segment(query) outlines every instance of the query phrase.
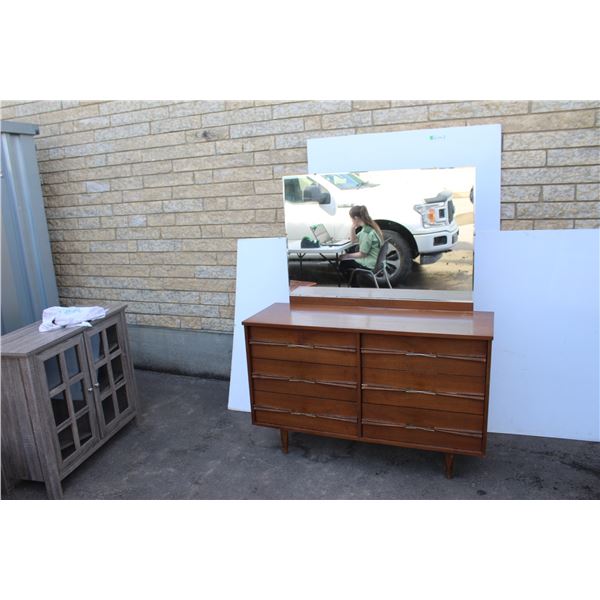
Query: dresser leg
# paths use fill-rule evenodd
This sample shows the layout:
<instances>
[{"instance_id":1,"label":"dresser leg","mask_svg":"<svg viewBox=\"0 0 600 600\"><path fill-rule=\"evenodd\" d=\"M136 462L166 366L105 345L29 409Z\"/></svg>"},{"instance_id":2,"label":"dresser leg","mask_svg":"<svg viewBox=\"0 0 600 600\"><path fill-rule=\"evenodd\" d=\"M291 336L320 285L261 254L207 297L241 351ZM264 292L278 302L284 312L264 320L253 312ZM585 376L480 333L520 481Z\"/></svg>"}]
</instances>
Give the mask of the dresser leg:
<instances>
[{"instance_id":1,"label":"dresser leg","mask_svg":"<svg viewBox=\"0 0 600 600\"><path fill-rule=\"evenodd\" d=\"M454 461L455 455L450 453L446 453L444 456L445 460L445 472L446 478L450 479L453 477Z\"/></svg>"},{"instance_id":2,"label":"dresser leg","mask_svg":"<svg viewBox=\"0 0 600 600\"><path fill-rule=\"evenodd\" d=\"M286 454L288 453L288 431L284 429L280 429L280 433L282 449L283 453Z\"/></svg>"}]
</instances>

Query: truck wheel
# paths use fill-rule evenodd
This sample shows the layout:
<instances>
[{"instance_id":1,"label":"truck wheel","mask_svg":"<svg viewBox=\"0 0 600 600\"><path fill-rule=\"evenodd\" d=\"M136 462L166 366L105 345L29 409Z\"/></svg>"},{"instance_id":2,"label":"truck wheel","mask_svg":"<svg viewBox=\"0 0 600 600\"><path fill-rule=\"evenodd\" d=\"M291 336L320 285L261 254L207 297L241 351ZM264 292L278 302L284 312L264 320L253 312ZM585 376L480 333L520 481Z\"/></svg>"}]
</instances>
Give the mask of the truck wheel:
<instances>
[{"instance_id":1,"label":"truck wheel","mask_svg":"<svg viewBox=\"0 0 600 600\"><path fill-rule=\"evenodd\" d=\"M405 281L411 272L412 268L412 256L409 245L403 237L397 232L388 230L383 230L384 239L388 239L392 247L387 257L388 265L388 276L393 287L394 286ZM386 286L385 277L377 280L380 285Z\"/></svg>"}]
</instances>

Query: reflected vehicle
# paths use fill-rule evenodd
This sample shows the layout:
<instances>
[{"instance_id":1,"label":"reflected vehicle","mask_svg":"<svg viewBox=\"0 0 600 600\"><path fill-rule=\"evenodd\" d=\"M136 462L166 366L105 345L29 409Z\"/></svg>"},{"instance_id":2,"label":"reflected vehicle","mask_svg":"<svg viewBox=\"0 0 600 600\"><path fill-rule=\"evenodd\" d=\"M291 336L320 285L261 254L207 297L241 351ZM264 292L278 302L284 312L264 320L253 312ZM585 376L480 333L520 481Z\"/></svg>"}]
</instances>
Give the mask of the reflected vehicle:
<instances>
[{"instance_id":1,"label":"reflected vehicle","mask_svg":"<svg viewBox=\"0 0 600 600\"><path fill-rule=\"evenodd\" d=\"M355 172L349 173L308 174L287 176L283 178L285 221L288 242L298 242L306 237L312 238L315 225L323 225L333 240L350 239L350 228L349 209L355 205L366 205L372 218L376 221L391 244L388 260L390 282L394 285L404 282L411 271L413 260L419 257L421 264L430 264L439 260L443 253L452 250L458 239L459 229L454 219L454 205L451 192L442 188L431 171L421 169L380 172L382 178L381 182L369 180L369 175Z\"/></svg>"}]
</instances>

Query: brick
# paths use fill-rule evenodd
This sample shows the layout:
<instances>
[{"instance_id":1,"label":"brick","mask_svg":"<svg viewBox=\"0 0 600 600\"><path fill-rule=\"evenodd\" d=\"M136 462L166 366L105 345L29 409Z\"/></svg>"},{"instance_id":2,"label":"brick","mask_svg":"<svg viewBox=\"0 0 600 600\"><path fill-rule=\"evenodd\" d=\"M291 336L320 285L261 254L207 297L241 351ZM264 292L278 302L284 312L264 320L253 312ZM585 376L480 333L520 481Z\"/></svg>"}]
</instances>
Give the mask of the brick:
<instances>
[{"instance_id":1,"label":"brick","mask_svg":"<svg viewBox=\"0 0 600 600\"><path fill-rule=\"evenodd\" d=\"M160 213L158 214L150 214L146 216L147 220L147 224L149 227L162 226L170 226L175 225L175 214L164 214Z\"/></svg>"},{"instance_id":2,"label":"brick","mask_svg":"<svg viewBox=\"0 0 600 600\"><path fill-rule=\"evenodd\" d=\"M275 138L272 136L265 136L261 137L250 138L242 140L243 146L243 152L253 152L274 149L275 147Z\"/></svg>"},{"instance_id":3,"label":"brick","mask_svg":"<svg viewBox=\"0 0 600 600\"><path fill-rule=\"evenodd\" d=\"M542 150L534 150L530 151L524 151L502 152L502 168L519 167L530 167L545 166L546 162L546 151Z\"/></svg>"},{"instance_id":4,"label":"brick","mask_svg":"<svg viewBox=\"0 0 600 600\"><path fill-rule=\"evenodd\" d=\"M147 122L151 122L157 120L169 118L169 107L164 106L162 107L152 108L148 109L114 114L110 116L110 124L112 127Z\"/></svg>"},{"instance_id":5,"label":"brick","mask_svg":"<svg viewBox=\"0 0 600 600\"><path fill-rule=\"evenodd\" d=\"M136 252L136 242L124 241L113 241L111 242L91 242L89 248L90 252Z\"/></svg>"},{"instance_id":6,"label":"brick","mask_svg":"<svg viewBox=\"0 0 600 600\"><path fill-rule=\"evenodd\" d=\"M190 265L181 266L169 265L157 265L155 266L149 266L149 275L153 277L164 278L168 277L185 278L193 278L195 274L195 267Z\"/></svg>"},{"instance_id":7,"label":"brick","mask_svg":"<svg viewBox=\"0 0 600 600\"><path fill-rule=\"evenodd\" d=\"M369 110L389 108L391 104L390 101L382 100L363 100L359 101L352 101L352 110Z\"/></svg>"},{"instance_id":8,"label":"brick","mask_svg":"<svg viewBox=\"0 0 600 600\"><path fill-rule=\"evenodd\" d=\"M340 129L324 131L313 131L298 133L277 135L275 138L275 145L276 149L303 147L306 147L306 143L308 139L313 139L323 137L329 137L346 135L350 135L356 133L352 127L347 129Z\"/></svg>"},{"instance_id":9,"label":"brick","mask_svg":"<svg viewBox=\"0 0 600 600\"><path fill-rule=\"evenodd\" d=\"M252 123L258 121L271 120L271 107L254 107L243 109L207 114L202 116L202 123L203 127L211 127L242 123Z\"/></svg>"},{"instance_id":10,"label":"brick","mask_svg":"<svg viewBox=\"0 0 600 600\"><path fill-rule=\"evenodd\" d=\"M277 224L249 224L227 225L222 225L222 235L226 238L235 238L237 239L245 237L276 237L285 236L285 229L283 223Z\"/></svg>"},{"instance_id":11,"label":"brick","mask_svg":"<svg viewBox=\"0 0 600 600\"><path fill-rule=\"evenodd\" d=\"M86 192L104 192L110 190L110 181L89 181L85 183L86 187Z\"/></svg>"},{"instance_id":12,"label":"brick","mask_svg":"<svg viewBox=\"0 0 600 600\"><path fill-rule=\"evenodd\" d=\"M88 241L115 240L115 231L111 229L78 229L74 230L64 230L62 239L66 241Z\"/></svg>"},{"instance_id":13,"label":"brick","mask_svg":"<svg viewBox=\"0 0 600 600\"><path fill-rule=\"evenodd\" d=\"M173 160L173 171L180 171L199 170L252 165L253 161L253 156L249 153L241 153L239 154L227 154L211 156L188 158L177 160Z\"/></svg>"},{"instance_id":14,"label":"brick","mask_svg":"<svg viewBox=\"0 0 600 600\"><path fill-rule=\"evenodd\" d=\"M131 174L131 165L115 165L113 166L81 169L75 170L71 170L69 176L71 181L95 180L108 179L130 176Z\"/></svg>"},{"instance_id":15,"label":"brick","mask_svg":"<svg viewBox=\"0 0 600 600\"><path fill-rule=\"evenodd\" d=\"M172 198L172 192L171 188L166 187L164 188L149 188L131 191L123 191L123 202L144 202L160 200L167 200Z\"/></svg>"},{"instance_id":16,"label":"brick","mask_svg":"<svg viewBox=\"0 0 600 600\"><path fill-rule=\"evenodd\" d=\"M202 236L201 228L196 225L180 225L179 223L174 227L161 227L161 237L164 239L174 239L179 240L187 238L198 238Z\"/></svg>"},{"instance_id":17,"label":"brick","mask_svg":"<svg viewBox=\"0 0 600 600\"><path fill-rule=\"evenodd\" d=\"M211 293L200 293L200 300L202 304L211 305L220 305L227 306L229 303L229 294L225 293L209 292Z\"/></svg>"},{"instance_id":18,"label":"brick","mask_svg":"<svg viewBox=\"0 0 600 600\"><path fill-rule=\"evenodd\" d=\"M551 219L562 218L566 219L571 218L600 218L600 203L586 202L553 202L549 203L523 204L517 204L517 212L518 218Z\"/></svg>"},{"instance_id":19,"label":"brick","mask_svg":"<svg viewBox=\"0 0 600 600\"><path fill-rule=\"evenodd\" d=\"M217 100L202 100L200 101L196 101L179 103L169 106L169 115L172 117L177 117L193 115L198 115L225 110L227 104L223 101Z\"/></svg>"},{"instance_id":20,"label":"brick","mask_svg":"<svg viewBox=\"0 0 600 600\"><path fill-rule=\"evenodd\" d=\"M501 223L501 230L533 230L533 220L502 220Z\"/></svg>"},{"instance_id":21,"label":"brick","mask_svg":"<svg viewBox=\"0 0 600 600\"><path fill-rule=\"evenodd\" d=\"M160 120L151 123L151 134L178 131L182 131L194 129L202 129L202 117L197 115L195 116L187 116Z\"/></svg>"},{"instance_id":22,"label":"brick","mask_svg":"<svg viewBox=\"0 0 600 600\"><path fill-rule=\"evenodd\" d=\"M347 112L352 110L352 105L351 101L342 100L342 101L325 101L306 101L281 104L273 107L273 119L278 119L310 115L343 112Z\"/></svg>"},{"instance_id":23,"label":"brick","mask_svg":"<svg viewBox=\"0 0 600 600\"><path fill-rule=\"evenodd\" d=\"M395 108L380 110L374 110L372 113L372 124L377 125L400 123L427 121L428 118L427 107L404 107L402 108Z\"/></svg>"},{"instance_id":24,"label":"brick","mask_svg":"<svg viewBox=\"0 0 600 600\"><path fill-rule=\"evenodd\" d=\"M113 205L112 209L114 215L125 215L148 214L162 212L162 202L158 201L154 202L147 201L145 202L136 202L130 203L124 202L121 204Z\"/></svg>"},{"instance_id":25,"label":"brick","mask_svg":"<svg viewBox=\"0 0 600 600\"><path fill-rule=\"evenodd\" d=\"M93 155L84 157L85 163L85 167L90 168L100 166L107 166L107 159L106 155Z\"/></svg>"},{"instance_id":26,"label":"brick","mask_svg":"<svg viewBox=\"0 0 600 600\"><path fill-rule=\"evenodd\" d=\"M111 101L107 102L99 103L99 112L102 114L113 114L121 112L129 112L137 110L142 110L159 106L171 104L167 101Z\"/></svg>"},{"instance_id":27,"label":"brick","mask_svg":"<svg viewBox=\"0 0 600 600\"><path fill-rule=\"evenodd\" d=\"M265 135L269 135L281 133L302 131L304 128L304 121L299 117L294 119L276 120L267 121L256 123L232 125L230 131L231 138L250 137Z\"/></svg>"},{"instance_id":28,"label":"brick","mask_svg":"<svg viewBox=\"0 0 600 600\"><path fill-rule=\"evenodd\" d=\"M444 104L437 104L429 107L429 119L434 120L457 118L467 118L486 117L490 116L497 117L503 115L526 114L528 111L528 101L473 101L471 102L455 102Z\"/></svg>"},{"instance_id":29,"label":"brick","mask_svg":"<svg viewBox=\"0 0 600 600\"><path fill-rule=\"evenodd\" d=\"M101 227L106 228L115 227L113 228L120 227L127 227L129 224L129 220L127 216L112 216L108 217L100 217Z\"/></svg>"},{"instance_id":30,"label":"brick","mask_svg":"<svg viewBox=\"0 0 600 600\"><path fill-rule=\"evenodd\" d=\"M579 220L574 220L574 229L595 229L600 228L600 219L583 219Z\"/></svg>"},{"instance_id":31,"label":"brick","mask_svg":"<svg viewBox=\"0 0 600 600\"><path fill-rule=\"evenodd\" d=\"M600 178L600 167L596 166L589 166L587 167L556 167L540 168L502 169L502 185L514 185L572 183L580 183L597 182Z\"/></svg>"},{"instance_id":32,"label":"brick","mask_svg":"<svg viewBox=\"0 0 600 600\"><path fill-rule=\"evenodd\" d=\"M189 186L181 186L173 188L173 199L184 198L224 196L241 195L247 195L253 193L253 187L251 182L228 182L226 183L217 183Z\"/></svg>"},{"instance_id":33,"label":"brick","mask_svg":"<svg viewBox=\"0 0 600 600\"><path fill-rule=\"evenodd\" d=\"M80 132L67 135L54 135L46 137L40 136L36 138L36 148L40 150L57 147L61 147L65 148L65 156L68 156L68 152L66 146L86 144L96 141L95 140L93 131L88 131L84 132Z\"/></svg>"},{"instance_id":34,"label":"brick","mask_svg":"<svg viewBox=\"0 0 600 600\"><path fill-rule=\"evenodd\" d=\"M600 106L600 101L570 101L552 100L550 101L531 101L531 112L567 111L584 109L599 108Z\"/></svg>"},{"instance_id":35,"label":"brick","mask_svg":"<svg viewBox=\"0 0 600 600\"><path fill-rule=\"evenodd\" d=\"M282 181L278 179L274 181L254 181L254 192L261 195L264 194L280 194L282 199L283 190L283 186Z\"/></svg>"},{"instance_id":36,"label":"brick","mask_svg":"<svg viewBox=\"0 0 600 600\"><path fill-rule=\"evenodd\" d=\"M234 279L236 275L235 268L231 267L223 266L201 266L196 269L195 277L199 278Z\"/></svg>"},{"instance_id":37,"label":"brick","mask_svg":"<svg viewBox=\"0 0 600 600\"><path fill-rule=\"evenodd\" d=\"M99 129L108 127L110 125L110 121L108 117L94 117L92 118L88 118L77 120L72 123L72 128L74 132L81 131L85 131Z\"/></svg>"},{"instance_id":38,"label":"brick","mask_svg":"<svg viewBox=\"0 0 600 600\"><path fill-rule=\"evenodd\" d=\"M244 143L243 140L225 140L215 142L216 154L233 154L242 152Z\"/></svg>"},{"instance_id":39,"label":"brick","mask_svg":"<svg viewBox=\"0 0 600 600\"><path fill-rule=\"evenodd\" d=\"M93 254L87 254L81 257L82 264L127 264L129 261L129 255L121 253L103 253L99 255Z\"/></svg>"},{"instance_id":40,"label":"brick","mask_svg":"<svg viewBox=\"0 0 600 600\"><path fill-rule=\"evenodd\" d=\"M371 112L353 112L349 113L330 115L322 115L321 120L323 129L335 129L371 125L372 121Z\"/></svg>"},{"instance_id":41,"label":"brick","mask_svg":"<svg viewBox=\"0 0 600 600\"><path fill-rule=\"evenodd\" d=\"M77 144L72 146L64 147L61 149L66 157L75 156L85 156L108 153L109 155L113 152L114 146L114 142L93 142L91 143Z\"/></svg>"},{"instance_id":42,"label":"brick","mask_svg":"<svg viewBox=\"0 0 600 600\"><path fill-rule=\"evenodd\" d=\"M176 225L204 225L232 223L251 223L255 222L255 210L231 210L226 212L209 212L205 211L197 212L192 212L177 214L176 221Z\"/></svg>"},{"instance_id":43,"label":"brick","mask_svg":"<svg viewBox=\"0 0 600 600\"><path fill-rule=\"evenodd\" d=\"M15 110L15 117L23 117L31 115L37 115L41 113L60 110L62 107L61 101L37 101L17 106Z\"/></svg>"},{"instance_id":44,"label":"brick","mask_svg":"<svg viewBox=\"0 0 600 600\"><path fill-rule=\"evenodd\" d=\"M543 201L558 201L563 202L575 200L575 185L549 185L542 187L542 197Z\"/></svg>"},{"instance_id":45,"label":"brick","mask_svg":"<svg viewBox=\"0 0 600 600\"><path fill-rule=\"evenodd\" d=\"M143 188L143 178L140 176L125 177L113 179L110 180L111 190L118 190L122 191L139 190Z\"/></svg>"},{"instance_id":46,"label":"brick","mask_svg":"<svg viewBox=\"0 0 600 600\"><path fill-rule=\"evenodd\" d=\"M570 113L566 112L562 113L542 113L518 116L519 117L493 117L477 119L475 118L467 119L467 125L479 125L493 123L501 123L503 134L516 132L535 131L544 131L566 129L580 129L594 126L594 111L575 111Z\"/></svg>"},{"instance_id":47,"label":"brick","mask_svg":"<svg viewBox=\"0 0 600 600\"><path fill-rule=\"evenodd\" d=\"M142 175L159 174L168 173L172 171L172 162L169 160L162 161L155 161L132 165L132 175Z\"/></svg>"},{"instance_id":48,"label":"brick","mask_svg":"<svg viewBox=\"0 0 600 600\"><path fill-rule=\"evenodd\" d=\"M542 187L538 185L539 186L502 186L501 191L501 198L502 202L536 202L541 201L541 193Z\"/></svg>"},{"instance_id":49,"label":"brick","mask_svg":"<svg viewBox=\"0 0 600 600\"><path fill-rule=\"evenodd\" d=\"M266 209L281 208L283 205L283 201L281 193L280 194L264 195L256 195L235 197L226 199L226 205L225 209L230 210L253 209ZM281 188L281 184L279 182L279 188Z\"/></svg>"},{"instance_id":50,"label":"brick","mask_svg":"<svg viewBox=\"0 0 600 600\"><path fill-rule=\"evenodd\" d=\"M219 315L218 307L214 306L208 306L192 304L170 304L160 303L160 313L165 314L187 316L201 316L218 317Z\"/></svg>"},{"instance_id":51,"label":"brick","mask_svg":"<svg viewBox=\"0 0 600 600\"><path fill-rule=\"evenodd\" d=\"M194 184L205 184L213 182L213 172L209 170L203 171L194 171Z\"/></svg>"},{"instance_id":52,"label":"brick","mask_svg":"<svg viewBox=\"0 0 600 600\"><path fill-rule=\"evenodd\" d=\"M223 237L223 229L221 225L203 225L201 228L203 238L219 238Z\"/></svg>"},{"instance_id":53,"label":"brick","mask_svg":"<svg viewBox=\"0 0 600 600\"><path fill-rule=\"evenodd\" d=\"M107 129L98 130L94 132L95 137L95 141L100 141L115 140L125 138L144 136L150 133L150 125L147 123L139 123L137 124L127 125L116 127L111 127Z\"/></svg>"},{"instance_id":54,"label":"brick","mask_svg":"<svg viewBox=\"0 0 600 600\"><path fill-rule=\"evenodd\" d=\"M209 331L218 331L231 332L233 329L233 321L229 319L206 318L202 318L202 329Z\"/></svg>"},{"instance_id":55,"label":"brick","mask_svg":"<svg viewBox=\"0 0 600 600\"><path fill-rule=\"evenodd\" d=\"M223 127L204 128L185 131L186 143L196 143L201 142L212 143L218 141L218 140L229 139L229 126L221 126Z\"/></svg>"},{"instance_id":56,"label":"brick","mask_svg":"<svg viewBox=\"0 0 600 600\"><path fill-rule=\"evenodd\" d=\"M183 172L179 173L173 173L143 176L144 187L165 187L192 184L194 180L193 173L189 172Z\"/></svg>"},{"instance_id":57,"label":"brick","mask_svg":"<svg viewBox=\"0 0 600 600\"><path fill-rule=\"evenodd\" d=\"M112 214L112 205L98 205L96 206L84 206L70 207L48 208L46 210L46 214L48 218L66 218L83 217L108 216Z\"/></svg>"},{"instance_id":58,"label":"brick","mask_svg":"<svg viewBox=\"0 0 600 600\"><path fill-rule=\"evenodd\" d=\"M314 130L318 130L322 129L322 120L320 116L315 116L311 117L304 117L304 129L307 131Z\"/></svg>"},{"instance_id":59,"label":"brick","mask_svg":"<svg viewBox=\"0 0 600 600\"><path fill-rule=\"evenodd\" d=\"M105 204L103 205L118 203L122 202L122 196L120 191L114 191L110 192L89 193L75 196L78 205L94 205Z\"/></svg>"},{"instance_id":60,"label":"brick","mask_svg":"<svg viewBox=\"0 0 600 600\"><path fill-rule=\"evenodd\" d=\"M569 229L573 229L573 220L569 219L559 219L554 220L535 220L534 223L533 229L538 230L550 230Z\"/></svg>"},{"instance_id":61,"label":"brick","mask_svg":"<svg viewBox=\"0 0 600 600\"><path fill-rule=\"evenodd\" d=\"M138 325L153 326L179 329L181 325L181 320L177 317L172 316L136 314L135 324Z\"/></svg>"},{"instance_id":62,"label":"brick","mask_svg":"<svg viewBox=\"0 0 600 600\"><path fill-rule=\"evenodd\" d=\"M587 148L583 147L563 149L554 149L548 150L548 166L561 165L585 165L600 164L600 146ZM598 140L600 145L600 133L599 131Z\"/></svg>"},{"instance_id":63,"label":"brick","mask_svg":"<svg viewBox=\"0 0 600 600\"><path fill-rule=\"evenodd\" d=\"M85 159L78 157L80 158L67 158L59 160L52 160L39 163L40 174L41 173L63 171L68 171L85 167Z\"/></svg>"},{"instance_id":64,"label":"brick","mask_svg":"<svg viewBox=\"0 0 600 600\"><path fill-rule=\"evenodd\" d=\"M291 164L277 165L273 167L273 178L280 178L287 175L291 175L305 173L307 172L307 163L289 163Z\"/></svg>"},{"instance_id":65,"label":"brick","mask_svg":"<svg viewBox=\"0 0 600 600\"><path fill-rule=\"evenodd\" d=\"M580 130L562 131L555 131L527 133L503 134L503 150L513 150L578 147L593 146L598 144L598 130L594 129L578 129Z\"/></svg>"},{"instance_id":66,"label":"brick","mask_svg":"<svg viewBox=\"0 0 600 600\"><path fill-rule=\"evenodd\" d=\"M257 167L245 167L215 170L213 173L213 180L217 183L223 182L240 181L260 179L272 179L273 175L273 169L269 166L259 166Z\"/></svg>"},{"instance_id":67,"label":"brick","mask_svg":"<svg viewBox=\"0 0 600 600\"><path fill-rule=\"evenodd\" d=\"M138 149L139 150L135 150L120 152L111 152L107 157L107 165L116 165L134 163L139 163L143 161L143 151Z\"/></svg>"},{"instance_id":68,"label":"brick","mask_svg":"<svg viewBox=\"0 0 600 600\"><path fill-rule=\"evenodd\" d=\"M86 217L82 218L76 219L77 223L77 227L82 229L86 229L101 228L101 218L97 217Z\"/></svg>"},{"instance_id":69,"label":"brick","mask_svg":"<svg viewBox=\"0 0 600 600\"><path fill-rule=\"evenodd\" d=\"M179 212L202 211L203 209L204 202L202 198L193 198L191 199L185 199L165 201L163 204L163 210L166 212Z\"/></svg>"},{"instance_id":70,"label":"brick","mask_svg":"<svg viewBox=\"0 0 600 600\"><path fill-rule=\"evenodd\" d=\"M576 199L579 201L597 200L596 201L600 200L600 183L591 183L589 184L578 184L576 187Z\"/></svg>"},{"instance_id":71,"label":"brick","mask_svg":"<svg viewBox=\"0 0 600 600\"><path fill-rule=\"evenodd\" d=\"M153 240L149 241L137 241L137 251L144 252L175 252L181 249L181 243L177 240Z\"/></svg>"},{"instance_id":72,"label":"brick","mask_svg":"<svg viewBox=\"0 0 600 600\"><path fill-rule=\"evenodd\" d=\"M203 142L193 143L189 142L181 145L168 146L146 149L142 150L142 158L144 162L159 160L174 159L205 156L215 155L215 142Z\"/></svg>"},{"instance_id":73,"label":"brick","mask_svg":"<svg viewBox=\"0 0 600 600\"><path fill-rule=\"evenodd\" d=\"M120 228L116 230L116 239L125 240L133 239L138 240L156 240L160 238L160 230L157 228L135 227L133 228Z\"/></svg>"},{"instance_id":74,"label":"brick","mask_svg":"<svg viewBox=\"0 0 600 600\"><path fill-rule=\"evenodd\" d=\"M514 204L510 204L502 203L501 206L501 218L504 219L511 219L515 218L515 206Z\"/></svg>"}]
</instances>

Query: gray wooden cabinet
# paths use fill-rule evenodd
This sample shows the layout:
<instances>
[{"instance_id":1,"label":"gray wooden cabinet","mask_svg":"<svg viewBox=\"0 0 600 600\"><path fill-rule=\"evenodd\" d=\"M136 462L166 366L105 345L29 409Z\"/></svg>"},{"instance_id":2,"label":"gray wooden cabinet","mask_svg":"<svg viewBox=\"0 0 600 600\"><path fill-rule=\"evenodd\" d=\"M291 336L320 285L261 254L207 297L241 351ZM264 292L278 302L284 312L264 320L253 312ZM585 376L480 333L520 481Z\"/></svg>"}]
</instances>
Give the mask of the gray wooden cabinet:
<instances>
[{"instance_id":1,"label":"gray wooden cabinet","mask_svg":"<svg viewBox=\"0 0 600 600\"><path fill-rule=\"evenodd\" d=\"M78 327L40 333L37 322L2 337L1 356L2 382L2 466L4 482L10 485L16 478L45 482L48 498L62 498L61 481L137 414L137 394L128 341L124 304L108 305L106 318L94 321L92 328Z\"/></svg>"}]
</instances>

